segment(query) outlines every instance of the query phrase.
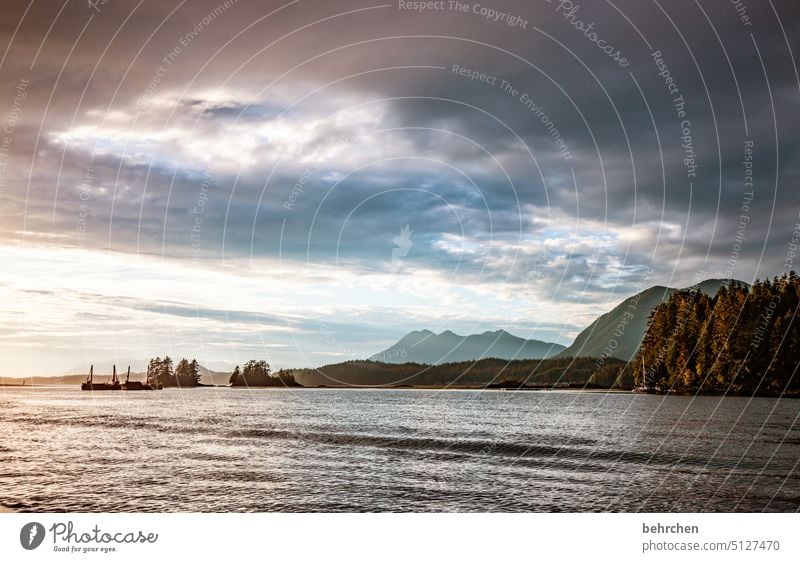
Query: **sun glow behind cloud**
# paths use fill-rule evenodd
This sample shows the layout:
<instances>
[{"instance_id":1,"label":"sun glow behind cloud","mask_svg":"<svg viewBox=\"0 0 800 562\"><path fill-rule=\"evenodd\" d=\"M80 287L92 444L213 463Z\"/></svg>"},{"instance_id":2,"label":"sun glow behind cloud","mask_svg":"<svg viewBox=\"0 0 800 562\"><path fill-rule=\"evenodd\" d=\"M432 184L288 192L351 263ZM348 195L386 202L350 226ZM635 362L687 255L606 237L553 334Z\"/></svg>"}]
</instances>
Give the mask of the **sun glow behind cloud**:
<instances>
[{"instance_id":1,"label":"sun glow behind cloud","mask_svg":"<svg viewBox=\"0 0 800 562\"><path fill-rule=\"evenodd\" d=\"M277 366L321 364L341 354L336 349L345 349L354 357L367 357L409 326L445 329L482 330L498 325L515 326L526 335L549 334L553 340L569 341L574 331L559 332L550 325L538 325L530 319L565 311L565 305L554 306L545 301L534 307L520 305L529 300L516 294L518 286L509 286L507 296L492 289L489 283L469 286L434 269L380 272L261 259L254 262L229 263L222 268L150 257L70 248L28 245L0 247L0 260L17 265L0 273L0 295L8 305L2 310L0 345L7 351L3 371L5 375L59 372L65 364L76 365L114 356L145 357L149 354L196 355L208 361L234 363L254 354L268 356ZM576 319L590 318L592 312L576 306L573 312ZM362 340L366 332L376 338L375 343ZM336 330L336 340L331 342L330 329Z\"/></svg>"},{"instance_id":2,"label":"sun glow behind cloud","mask_svg":"<svg viewBox=\"0 0 800 562\"><path fill-rule=\"evenodd\" d=\"M72 125L49 134L52 144L88 159L114 157L122 169L145 167L152 194L145 200L134 198L136 181L93 181L79 187L97 201L113 192L116 211L152 205L173 172L195 179L212 170L219 182L235 175L261 177L303 177L310 169L320 186L304 185L306 191L328 185L318 203L285 213L285 224L308 220L309 253L230 255L189 260L184 242L160 259L131 250L125 231L108 232L119 251L103 251L96 244L69 246L70 236L54 232L43 239L33 231L20 234L17 245L0 246L0 258L21 268L0 274L0 291L7 300L25 304L6 312L8 329L0 341L15 359L5 363L6 374L31 374L43 368L33 349L52 349L48 369L91 362L95 356L197 355L207 362L240 362L249 356L266 356L277 366L315 366L339 358L367 358L412 329L454 330L465 334L504 327L522 336L569 344L578 330L640 282L642 252L654 225L625 228L586 219L578 221L556 210L524 204L517 216L491 202L474 174L465 181L462 171L482 169L474 157L448 169L419 150L417 130L393 130L387 105L330 96L313 107L292 108L286 101L220 93L182 98L170 92L150 98L147 113L138 114L135 106L106 112L91 109ZM418 231L401 260L393 259L395 227L376 227L372 211L353 212L372 199L371 191L378 195L405 191L441 206L445 216L453 216L460 231L447 231L432 206L406 209L404 201L387 205L385 212L413 222ZM362 199L346 204L350 214L325 209L325 203L350 194L350 173L367 169ZM339 232L337 245L312 258L313 236L329 244L331 226L314 225L326 212ZM342 238L359 221L367 221L370 247L367 253L363 234ZM204 239L219 239L222 234L203 214ZM508 220L489 222L490 230L479 228L488 213ZM267 210L286 200L281 196L261 201ZM437 174L415 177L420 165L431 166ZM424 213L431 213L432 226L423 230ZM188 242L192 216L180 236ZM178 212L169 224L183 220ZM495 165L487 155L483 165ZM179 206L178 191L171 204Z\"/></svg>"},{"instance_id":3,"label":"sun glow behind cloud","mask_svg":"<svg viewBox=\"0 0 800 562\"><path fill-rule=\"evenodd\" d=\"M564 24L545 7L525 6L532 18L555 35L513 34L492 22L469 31L482 34L481 44L462 41L464 21L449 14L389 14L389 7L337 15L338 6L294 4L267 19L258 4L228 11L174 58L156 84L152 77L195 21L209 11L193 1L168 17L158 5L132 11L122 3L108 3L69 50L66 40L87 21L86 7L35 5L10 47L3 72L32 79L10 150L0 201L0 257L9 265L0 277L0 290L7 303L0 339L7 373L55 372L99 357L185 354L228 363L265 355L278 365L302 366L373 354L414 328L466 333L503 328L519 335L569 344L575 333L624 298L649 285L687 286L696 275L721 276L731 255L742 200L740 100L744 99L762 185L772 184L775 134L781 134L780 180L792 177L793 132L769 124L789 122L796 88L795 73L771 74L773 97L758 79L733 83L715 62L709 81L681 80L691 113L699 170L693 190L688 187L676 114L648 57L632 62L630 76L568 42L553 42ZM759 191L734 273L741 279L778 272L798 215L789 190ZM676 76L692 75L715 56L687 57L670 27L631 5L630 13L655 44L675 46L669 64ZM768 68L789 68L782 33L758 32ZM727 62L749 76L761 77L762 61L746 49L735 49ZM454 63L494 74L518 88L520 94L451 71ZM617 16L605 24L638 51L640 38ZM691 31L702 20L674 11L674 19ZM556 127L572 158L566 163L549 128ZM519 102L522 92L546 114L546 119ZM423 22L437 37L418 35ZM286 35L288 21L298 23L297 33ZM720 28L722 41L740 37ZM18 84L7 79L10 100Z\"/></svg>"},{"instance_id":4,"label":"sun glow behind cloud","mask_svg":"<svg viewBox=\"0 0 800 562\"><path fill-rule=\"evenodd\" d=\"M103 112L96 109L86 111L80 120L64 129L52 132L49 137L57 146L96 155L110 155L121 159L127 164L203 169L210 166L216 169L233 171L258 165L262 169L268 165L299 166L321 161L330 161L344 140L362 138L383 121L382 107L373 105L363 106L356 97L342 97L312 106L295 106L287 101L255 101L252 97L218 92L208 97L200 92L189 99L180 97L174 91L147 98L144 108L136 104L127 108ZM363 163L375 158L375 153L369 149L357 154ZM356 161L335 161L329 164L352 168Z\"/></svg>"}]
</instances>

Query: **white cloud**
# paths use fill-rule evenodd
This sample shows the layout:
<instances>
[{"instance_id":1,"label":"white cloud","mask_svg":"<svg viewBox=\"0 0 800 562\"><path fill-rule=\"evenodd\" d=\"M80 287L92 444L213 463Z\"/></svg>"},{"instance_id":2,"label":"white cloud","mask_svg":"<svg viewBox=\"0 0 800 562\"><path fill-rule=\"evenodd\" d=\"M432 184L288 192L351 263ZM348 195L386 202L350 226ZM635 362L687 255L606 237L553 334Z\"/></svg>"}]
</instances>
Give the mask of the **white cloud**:
<instances>
[{"instance_id":1,"label":"white cloud","mask_svg":"<svg viewBox=\"0 0 800 562\"><path fill-rule=\"evenodd\" d=\"M383 157L382 144L366 143L343 159L342 154L348 145L362 141L385 121L385 107L371 104L363 105L358 98L328 95L325 102L292 107L285 96L257 99L250 95L234 95L228 92L205 92L181 99L174 91L148 97L143 104L105 112L94 109L86 112L81 120L67 128L49 133L51 142L85 152L118 157L128 164L161 166L171 169L180 163L181 168L200 170L210 167L233 170L257 166L264 167L279 163L283 166L298 166L324 162L328 168L351 168L355 165Z\"/></svg>"}]
</instances>

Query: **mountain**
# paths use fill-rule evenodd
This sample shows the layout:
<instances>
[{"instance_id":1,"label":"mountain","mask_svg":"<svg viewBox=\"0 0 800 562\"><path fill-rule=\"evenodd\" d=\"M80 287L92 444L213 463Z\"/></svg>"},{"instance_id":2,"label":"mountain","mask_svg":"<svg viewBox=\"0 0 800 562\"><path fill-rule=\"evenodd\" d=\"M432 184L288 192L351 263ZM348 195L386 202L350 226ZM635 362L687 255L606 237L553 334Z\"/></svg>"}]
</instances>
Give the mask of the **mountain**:
<instances>
[{"instance_id":1,"label":"mountain","mask_svg":"<svg viewBox=\"0 0 800 562\"><path fill-rule=\"evenodd\" d=\"M684 290L699 290L708 296L713 297L723 285L730 286L734 284L739 284L748 289L751 285L742 281L734 279L708 279L699 283L686 288Z\"/></svg>"},{"instance_id":2,"label":"mountain","mask_svg":"<svg viewBox=\"0 0 800 562\"><path fill-rule=\"evenodd\" d=\"M24 384L29 385L78 385L85 381L86 375L75 375L43 376L15 377L0 377L0 386L9 385L16 386L20 386ZM103 382L107 379L103 376L102 380L98 379L98 382Z\"/></svg>"},{"instance_id":3,"label":"mountain","mask_svg":"<svg viewBox=\"0 0 800 562\"><path fill-rule=\"evenodd\" d=\"M228 385L231 377L231 371L222 371L212 370L200 365L199 367L200 379L200 383L209 385L222 386Z\"/></svg>"},{"instance_id":4,"label":"mountain","mask_svg":"<svg viewBox=\"0 0 800 562\"><path fill-rule=\"evenodd\" d=\"M466 336L458 335L448 330L437 335L429 329L411 332L387 349L370 357L370 360L386 363L416 363L434 365L449 362L469 361L487 358L510 359L539 359L551 357L566 349L562 345L534 340L527 340L513 335L503 330Z\"/></svg>"},{"instance_id":5,"label":"mountain","mask_svg":"<svg viewBox=\"0 0 800 562\"><path fill-rule=\"evenodd\" d=\"M571 345L559 353L557 357L584 357L589 356L600 357L606 355L628 361L634 357L645 333L651 312L661 303L667 301L678 289L661 286L654 286L625 300L612 310L598 318L578 335ZM713 297L724 284L738 283L747 286L744 282L733 280L709 279L685 289L699 291Z\"/></svg>"}]
</instances>

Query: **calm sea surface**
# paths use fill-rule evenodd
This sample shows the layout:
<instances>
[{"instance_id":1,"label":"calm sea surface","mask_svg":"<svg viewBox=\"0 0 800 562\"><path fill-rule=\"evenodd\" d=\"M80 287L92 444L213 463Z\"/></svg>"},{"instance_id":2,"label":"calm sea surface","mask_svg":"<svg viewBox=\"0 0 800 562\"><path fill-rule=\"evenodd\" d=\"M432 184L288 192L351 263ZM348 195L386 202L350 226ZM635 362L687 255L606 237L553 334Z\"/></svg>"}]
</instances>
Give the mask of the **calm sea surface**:
<instances>
[{"instance_id":1,"label":"calm sea surface","mask_svg":"<svg viewBox=\"0 0 800 562\"><path fill-rule=\"evenodd\" d=\"M700 511L797 511L800 507L800 400L659 396L603 393L308 389L304 390L211 388L154 392L83 392L73 387L29 388L0 388L0 505L23 511Z\"/></svg>"}]
</instances>

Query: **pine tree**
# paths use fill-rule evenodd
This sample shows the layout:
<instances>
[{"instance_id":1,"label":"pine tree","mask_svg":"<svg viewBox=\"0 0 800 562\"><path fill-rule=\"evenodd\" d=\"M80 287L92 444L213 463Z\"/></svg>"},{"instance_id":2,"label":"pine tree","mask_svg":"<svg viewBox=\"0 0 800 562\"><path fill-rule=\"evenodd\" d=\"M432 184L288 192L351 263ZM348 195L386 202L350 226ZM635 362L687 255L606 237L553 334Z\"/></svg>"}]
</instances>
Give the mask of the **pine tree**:
<instances>
[{"instance_id":1,"label":"pine tree","mask_svg":"<svg viewBox=\"0 0 800 562\"><path fill-rule=\"evenodd\" d=\"M697 377L697 385L699 390L709 391L713 389L713 382L710 378L710 374L714 361L714 357L711 347L714 299L706 298L698 306L698 320L700 323L700 331L697 342L697 348L695 356L695 370Z\"/></svg>"},{"instance_id":2,"label":"pine tree","mask_svg":"<svg viewBox=\"0 0 800 562\"><path fill-rule=\"evenodd\" d=\"M159 362L159 376L161 381L164 386L178 386L173 370L173 364L172 359L168 356L167 356Z\"/></svg>"},{"instance_id":3,"label":"pine tree","mask_svg":"<svg viewBox=\"0 0 800 562\"><path fill-rule=\"evenodd\" d=\"M234 369L230 378L229 383L233 386L238 386L243 384L241 377L241 373L240 369L237 364Z\"/></svg>"},{"instance_id":4,"label":"pine tree","mask_svg":"<svg viewBox=\"0 0 800 562\"><path fill-rule=\"evenodd\" d=\"M722 287L712 299L700 293L679 290L654 310L633 366L636 384L673 388L687 392L706 391L744 393L779 393L800 391L800 376L796 373L800 359L800 322L797 317L800 300L800 280L794 271L777 278L757 281L749 288L737 283Z\"/></svg>"},{"instance_id":5,"label":"pine tree","mask_svg":"<svg viewBox=\"0 0 800 562\"><path fill-rule=\"evenodd\" d=\"M201 376L200 371L200 367L196 359L193 358L189 366L189 371L192 382L192 386L197 386L200 382Z\"/></svg>"},{"instance_id":6,"label":"pine tree","mask_svg":"<svg viewBox=\"0 0 800 562\"><path fill-rule=\"evenodd\" d=\"M182 358L175 369L175 378L177 386L181 387L190 386L189 382L192 378L190 370L190 366L188 360L184 358Z\"/></svg>"},{"instance_id":7,"label":"pine tree","mask_svg":"<svg viewBox=\"0 0 800 562\"><path fill-rule=\"evenodd\" d=\"M160 356L149 361L147 370L146 383L154 388L160 387L162 384L161 375L160 377L161 369L161 361Z\"/></svg>"}]
</instances>

